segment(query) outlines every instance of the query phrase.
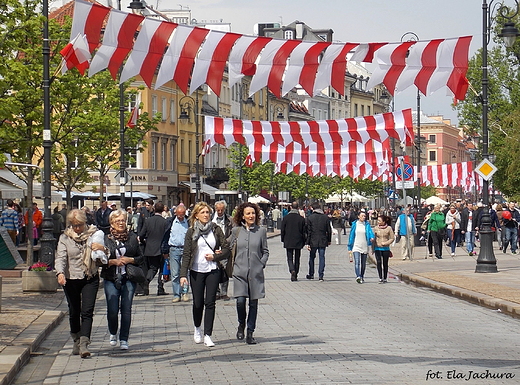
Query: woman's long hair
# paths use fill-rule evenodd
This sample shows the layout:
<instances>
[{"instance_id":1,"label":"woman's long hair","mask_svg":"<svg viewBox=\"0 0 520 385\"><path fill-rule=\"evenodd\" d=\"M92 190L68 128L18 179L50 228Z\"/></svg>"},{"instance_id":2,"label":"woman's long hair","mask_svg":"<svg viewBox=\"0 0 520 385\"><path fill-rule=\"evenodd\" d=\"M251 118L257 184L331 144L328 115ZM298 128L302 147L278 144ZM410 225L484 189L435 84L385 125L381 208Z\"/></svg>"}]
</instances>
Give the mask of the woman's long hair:
<instances>
[{"instance_id":1,"label":"woman's long hair","mask_svg":"<svg viewBox=\"0 0 520 385\"><path fill-rule=\"evenodd\" d=\"M244 224L245 222L243 218L245 208L249 207L254 209L255 211L255 224L258 225L260 224L260 209L258 205L250 202L245 202L238 206L238 207L233 218L234 221L236 225Z\"/></svg>"},{"instance_id":2,"label":"woman's long hair","mask_svg":"<svg viewBox=\"0 0 520 385\"><path fill-rule=\"evenodd\" d=\"M205 202L198 202L194 207L190 215L189 222L189 223L192 228L194 224L197 219L196 218L196 217L202 209L207 208L209 209L210 218L211 216L213 211L211 207Z\"/></svg>"}]
</instances>

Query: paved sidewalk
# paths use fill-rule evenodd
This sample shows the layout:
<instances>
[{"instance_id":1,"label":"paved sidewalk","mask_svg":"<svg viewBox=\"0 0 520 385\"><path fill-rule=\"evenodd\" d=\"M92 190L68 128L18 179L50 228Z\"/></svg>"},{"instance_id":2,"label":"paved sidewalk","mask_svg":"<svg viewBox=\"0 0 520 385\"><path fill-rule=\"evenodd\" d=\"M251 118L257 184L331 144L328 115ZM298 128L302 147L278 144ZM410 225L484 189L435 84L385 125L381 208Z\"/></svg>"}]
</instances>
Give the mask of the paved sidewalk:
<instances>
[{"instance_id":1,"label":"paved sidewalk","mask_svg":"<svg viewBox=\"0 0 520 385\"><path fill-rule=\"evenodd\" d=\"M417 247L413 261L402 261L398 249L394 250L394 257L390 261L391 278L415 285L428 287L440 292L491 308L516 317L520 317L520 256L508 254L495 250L499 273L475 273L476 257L469 257L462 248L458 248L455 257L451 257L445 249L444 259L440 260L429 258L425 259L426 253L425 247ZM0 385L10 384L20 369L29 359L31 354L62 320L67 310L66 301L61 290L54 294L31 294L21 293L21 278L3 278L2 295L2 310L0 314ZM302 257L302 266L300 276L304 277L306 258ZM270 242L279 242L278 237ZM276 232L271 237L280 235Z\"/></svg>"}]
</instances>

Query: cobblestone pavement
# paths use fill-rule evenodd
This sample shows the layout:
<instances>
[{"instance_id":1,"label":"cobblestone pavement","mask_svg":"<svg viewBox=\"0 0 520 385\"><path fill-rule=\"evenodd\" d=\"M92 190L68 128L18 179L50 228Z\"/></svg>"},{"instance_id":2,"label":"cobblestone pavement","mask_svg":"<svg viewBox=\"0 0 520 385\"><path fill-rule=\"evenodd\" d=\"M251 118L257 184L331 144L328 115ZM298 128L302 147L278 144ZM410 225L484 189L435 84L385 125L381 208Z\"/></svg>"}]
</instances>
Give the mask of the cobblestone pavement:
<instances>
[{"instance_id":1,"label":"cobblestone pavement","mask_svg":"<svg viewBox=\"0 0 520 385\"><path fill-rule=\"evenodd\" d=\"M217 346L210 349L194 343L190 303L171 304L171 297L137 297L135 301L129 351L123 352L109 345L105 314L106 310L102 292L97 303L91 346L92 358L84 359L72 355L67 321L62 322L41 345L29 363L20 373L14 384L188 384L197 383L220 384L401 384L444 383L515 384L520 377L519 320L488 308L473 305L459 299L439 294L429 289L406 285L394 278L387 284L378 284L376 268L368 267L365 284L356 284L353 264L348 262L345 246L331 245L327 250L327 264L324 282L305 280L308 252L303 250L299 282L290 282L284 251L278 237L268 240L271 256L266 269L266 298L260 301L256 337L259 344L251 346L236 340L236 313L234 301L218 301L213 339ZM397 256L391 261L395 275L417 276L433 272L440 268L462 278L472 262L463 262L462 252L459 259L399 261ZM510 260L511 271L497 274L467 274L469 278L485 281L518 276L514 258ZM489 378L503 373L504 379ZM473 379L474 374L487 378Z\"/></svg>"}]
</instances>

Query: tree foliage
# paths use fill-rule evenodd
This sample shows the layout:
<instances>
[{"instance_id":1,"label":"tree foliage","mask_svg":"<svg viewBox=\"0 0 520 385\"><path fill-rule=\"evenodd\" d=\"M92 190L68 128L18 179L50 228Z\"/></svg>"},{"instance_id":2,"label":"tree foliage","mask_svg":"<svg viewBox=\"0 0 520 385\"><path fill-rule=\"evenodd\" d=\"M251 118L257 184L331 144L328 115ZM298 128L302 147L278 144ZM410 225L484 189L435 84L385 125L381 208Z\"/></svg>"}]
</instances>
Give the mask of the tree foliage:
<instances>
[{"instance_id":1,"label":"tree foliage","mask_svg":"<svg viewBox=\"0 0 520 385\"><path fill-rule=\"evenodd\" d=\"M291 200L310 201L323 200L335 193L354 191L368 197L380 195L383 189L383 185L381 181L359 180L355 181L349 177L341 178L337 177L321 176L298 175L293 172L287 174L275 173L275 164L268 162L263 164L255 163L251 168L243 165L248 153L247 147L235 143L230 149L230 159L234 166L227 169L229 177L230 188L238 190L241 185L241 190L251 195L256 195L264 191L272 192L276 197L280 191L289 191Z\"/></svg>"},{"instance_id":2,"label":"tree foliage","mask_svg":"<svg viewBox=\"0 0 520 385\"><path fill-rule=\"evenodd\" d=\"M91 77L81 76L75 68L61 75L61 56L59 52L68 41L71 25L70 19L63 26L49 20L49 33L51 49L50 68L52 77L50 86L51 104L51 135L53 143L52 152L51 178L54 186L66 192L70 205L70 192L74 189L80 189L93 180L90 171L98 170L101 182L108 171L119 164L120 133L119 114L119 86L105 70ZM0 7L0 93L2 100L0 107L0 151L11 155L14 162L41 164L43 160L42 139L43 128L42 81L43 68L42 49L42 19L39 15L39 1L29 0L8 0L6 5ZM158 118L152 119L145 113L140 116L137 127L125 131L125 144L129 147L145 146L143 139L147 132L155 128ZM124 92L127 99L137 90Z\"/></svg>"},{"instance_id":3,"label":"tree foliage","mask_svg":"<svg viewBox=\"0 0 520 385\"><path fill-rule=\"evenodd\" d=\"M502 17L498 17L493 32L493 41L488 51L488 103L489 153L496 156L495 164L499 169L493 177L494 187L509 197L520 198L520 158L511 154L517 154L520 149L520 89L520 43L517 41L512 48L505 48L498 35L503 23ZM482 50L479 50L470 60L467 77L474 91L469 90L466 98L455 107L458 112L460 124L464 126L467 135L482 138ZM516 16L514 21L519 21Z\"/></svg>"}]
</instances>

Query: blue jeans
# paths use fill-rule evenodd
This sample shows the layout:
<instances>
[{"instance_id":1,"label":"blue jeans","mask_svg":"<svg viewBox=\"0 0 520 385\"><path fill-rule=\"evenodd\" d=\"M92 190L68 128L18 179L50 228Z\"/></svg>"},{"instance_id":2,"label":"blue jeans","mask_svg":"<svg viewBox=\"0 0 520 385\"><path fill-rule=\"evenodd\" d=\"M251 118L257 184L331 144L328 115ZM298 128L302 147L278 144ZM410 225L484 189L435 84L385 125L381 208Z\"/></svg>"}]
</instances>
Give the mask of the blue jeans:
<instances>
[{"instance_id":1,"label":"blue jeans","mask_svg":"<svg viewBox=\"0 0 520 385\"><path fill-rule=\"evenodd\" d=\"M319 263L318 272L319 278L323 278L325 266L325 247L311 247L310 253L309 256L309 276L314 277L315 270L314 265L315 258L316 256L316 252L318 252L319 258Z\"/></svg>"},{"instance_id":2,"label":"blue jeans","mask_svg":"<svg viewBox=\"0 0 520 385\"><path fill-rule=\"evenodd\" d=\"M257 315L258 309L258 299L254 300L249 299L249 313L247 316L247 330L254 333L256 326ZM242 325L246 324L246 296L237 297L237 308L238 322Z\"/></svg>"},{"instance_id":3,"label":"blue jeans","mask_svg":"<svg viewBox=\"0 0 520 385\"><path fill-rule=\"evenodd\" d=\"M119 339L124 341L128 341L129 333L131 322L132 303L136 287L136 283L129 280L124 276L122 282L121 289L118 290L115 285L115 282L107 280L104 281L104 288L107 305L107 314L108 326L110 334L116 335L118 330L118 318L119 310L121 310L121 324L120 328Z\"/></svg>"},{"instance_id":4,"label":"blue jeans","mask_svg":"<svg viewBox=\"0 0 520 385\"><path fill-rule=\"evenodd\" d=\"M366 269L367 254L363 254L359 252L353 252L354 259L355 265L355 271L356 277L364 278L365 269Z\"/></svg>"},{"instance_id":5,"label":"blue jeans","mask_svg":"<svg viewBox=\"0 0 520 385\"><path fill-rule=\"evenodd\" d=\"M465 234L465 238L466 248L468 252L468 253L472 253L474 251L475 233L476 232L470 231L466 231Z\"/></svg>"},{"instance_id":6,"label":"blue jeans","mask_svg":"<svg viewBox=\"0 0 520 385\"><path fill-rule=\"evenodd\" d=\"M170 271L172 283L173 297L180 297L181 293L180 280L180 273L181 261L183 252L183 248L179 247L170 247L169 253L170 261Z\"/></svg>"},{"instance_id":7,"label":"blue jeans","mask_svg":"<svg viewBox=\"0 0 520 385\"><path fill-rule=\"evenodd\" d=\"M454 254L456 250L456 248L459 242L460 236L460 229L450 230L452 229L447 229L447 234L450 245L452 255L453 254ZM453 231L453 236L452 234Z\"/></svg>"},{"instance_id":8,"label":"blue jeans","mask_svg":"<svg viewBox=\"0 0 520 385\"><path fill-rule=\"evenodd\" d=\"M511 251L517 251L518 231L516 227L511 228L507 227L503 227L505 228L505 236L504 243L503 248L504 246L504 252L507 248L509 242L511 245Z\"/></svg>"}]
</instances>

